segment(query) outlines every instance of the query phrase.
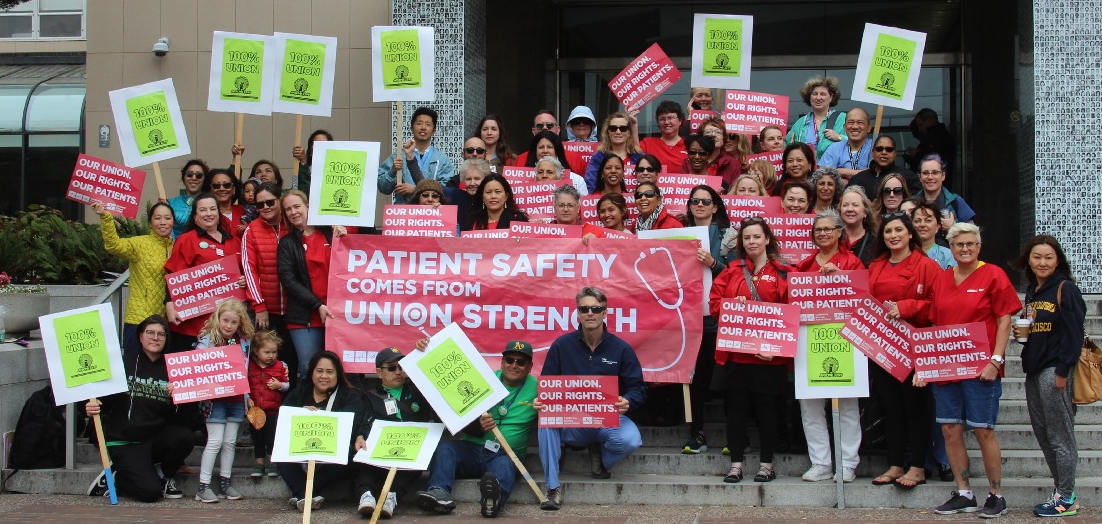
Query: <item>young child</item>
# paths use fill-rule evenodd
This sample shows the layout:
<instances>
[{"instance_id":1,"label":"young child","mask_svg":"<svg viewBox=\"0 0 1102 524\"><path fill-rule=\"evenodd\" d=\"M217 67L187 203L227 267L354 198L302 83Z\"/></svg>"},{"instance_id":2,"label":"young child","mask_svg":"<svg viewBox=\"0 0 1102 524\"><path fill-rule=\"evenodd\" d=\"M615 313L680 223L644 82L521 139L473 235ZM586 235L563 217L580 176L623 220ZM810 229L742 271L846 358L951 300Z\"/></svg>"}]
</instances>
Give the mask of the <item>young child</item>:
<instances>
[{"instance_id":1,"label":"young child","mask_svg":"<svg viewBox=\"0 0 1102 524\"><path fill-rule=\"evenodd\" d=\"M265 473L273 478L280 475L271 465L270 457L273 445L278 411L285 393L290 387L288 365L277 358L282 341L274 331L261 331L252 338L251 353L248 369L248 378L250 386L250 395L247 404L250 409L255 405L265 412L265 425L259 429L250 425L254 450L255 465L251 474L253 478L263 477Z\"/></svg>"},{"instance_id":2,"label":"young child","mask_svg":"<svg viewBox=\"0 0 1102 524\"><path fill-rule=\"evenodd\" d=\"M202 455L198 489L194 499L208 504L218 502L220 496L230 500L242 499L242 495L231 486L231 477L237 436L240 425L245 419L245 399L242 395L211 400L209 412L206 416L207 442ZM196 348L205 348L240 344L247 359L249 354L249 342L255 331L243 303L235 299L227 299L218 306L201 331ZM222 495L217 495L211 487L214 464L221 449L219 486Z\"/></svg>"},{"instance_id":3,"label":"young child","mask_svg":"<svg viewBox=\"0 0 1102 524\"><path fill-rule=\"evenodd\" d=\"M259 216L258 213L255 196L259 189L260 183L258 180L251 178L242 186L242 198L244 211L241 218L241 226L247 225Z\"/></svg>"}]
</instances>

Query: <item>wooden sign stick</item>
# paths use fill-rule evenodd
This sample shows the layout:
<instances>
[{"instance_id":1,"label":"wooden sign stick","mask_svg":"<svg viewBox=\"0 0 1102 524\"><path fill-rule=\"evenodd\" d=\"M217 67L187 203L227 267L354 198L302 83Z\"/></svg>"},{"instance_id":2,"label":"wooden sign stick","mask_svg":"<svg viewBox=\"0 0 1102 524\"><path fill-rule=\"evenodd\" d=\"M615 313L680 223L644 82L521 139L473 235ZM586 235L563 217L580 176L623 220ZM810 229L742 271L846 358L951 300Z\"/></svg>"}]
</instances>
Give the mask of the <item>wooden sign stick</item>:
<instances>
[{"instance_id":1,"label":"wooden sign stick","mask_svg":"<svg viewBox=\"0 0 1102 524\"><path fill-rule=\"evenodd\" d=\"M884 109L884 105L878 105L876 114L874 127L872 135L873 141L880 133L881 126L883 115Z\"/></svg>"},{"instance_id":2,"label":"wooden sign stick","mask_svg":"<svg viewBox=\"0 0 1102 524\"><path fill-rule=\"evenodd\" d=\"M295 147L301 147L302 143L301 137L302 133L303 115L296 115L295 127L294 144ZM291 175L297 177L300 165L297 156L293 160L294 169Z\"/></svg>"},{"instance_id":3,"label":"wooden sign stick","mask_svg":"<svg viewBox=\"0 0 1102 524\"><path fill-rule=\"evenodd\" d=\"M381 514L382 509L389 492L397 471L397 467L391 467L388 472L378 498L377 498L375 507L370 520L370 524L376 524Z\"/></svg>"},{"instance_id":4,"label":"wooden sign stick","mask_svg":"<svg viewBox=\"0 0 1102 524\"><path fill-rule=\"evenodd\" d=\"M691 409L691 399L690 384L683 384L683 399L684 403L685 423L692 423L693 419Z\"/></svg>"},{"instance_id":5,"label":"wooden sign stick","mask_svg":"<svg viewBox=\"0 0 1102 524\"><path fill-rule=\"evenodd\" d=\"M315 473L315 460L309 460L307 464L307 473L304 500L303 516L302 519L303 524L309 524L311 521L311 515L313 492L313 488Z\"/></svg>"},{"instance_id":6,"label":"wooden sign stick","mask_svg":"<svg viewBox=\"0 0 1102 524\"><path fill-rule=\"evenodd\" d=\"M152 163L155 181L159 200L167 203L167 196L159 164L159 162L154 162Z\"/></svg>"},{"instance_id":7,"label":"wooden sign stick","mask_svg":"<svg viewBox=\"0 0 1102 524\"><path fill-rule=\"evenodd\" d=\"M836 470L835 480L836 482L836 507L840 509L845 509L844 481L843 479L844 471L842 459L842 452L840 418L840 402L838 398L831 398L831 405L834 439L834 459Z\"/></svg>"},{"instance_id":8,"label":"wooden sign stick","mask_svg":"<svg viewBox=\"0 0 1102 524\"><path fill-rule=\"evenodd\" d=\"M499 428L495 426L492 430L495 437L526 481L540 503L544 503L547 499L523 464L516 455L501 432Z\"/></svg>"},{"instance_id":9,"label":"wooden sign stick","mask_svg":"<svg viewBox=\"0 0 1102 524\"><path fill-rule=\"evenodd\" d=\"M243 145L243 113L236 113L235 130L235 135L234 144L239 146ZM241 167L241 154L234 154L234 167L235 175L239 181L241 179L242 172Z\"/></svg>"},{"instance_id":10,"label":"wooden sign stick","mask_svg":"<svg viewBox=\"0 0 1102 524\"><path fill-rule=\"evenodd\" d=\"M111 462L109 457L102 427L101 416L97 414L92 416L98 443L100 457L103 468L108 490L109 500L112 505L118 505L118 500L117 493L111 468ZM90 401L98 401L94 396Z\"/></svg>"}]
</instances>

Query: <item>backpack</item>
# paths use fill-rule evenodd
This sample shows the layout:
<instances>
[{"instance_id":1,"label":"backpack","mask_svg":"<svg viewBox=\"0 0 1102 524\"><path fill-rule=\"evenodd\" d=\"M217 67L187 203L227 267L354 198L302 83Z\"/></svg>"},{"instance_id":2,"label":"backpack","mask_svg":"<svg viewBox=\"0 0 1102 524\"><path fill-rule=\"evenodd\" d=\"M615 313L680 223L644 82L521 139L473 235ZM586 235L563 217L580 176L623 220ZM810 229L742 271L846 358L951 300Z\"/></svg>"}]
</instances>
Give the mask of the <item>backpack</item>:
<instances>
[{"instance_id":1,"label":"backpack","mask_svg":"<svg viewBox=\"0 0 1102 524\"><path fill-rule=\"evenodd\" d=\"M63 467L65 458L65 423L64 414L65 406L56 406L52 390L49 384L33 393L24 405L18 420L11 447L8 467L15 469L41 469Z\"/></svg>"}]
</instances>

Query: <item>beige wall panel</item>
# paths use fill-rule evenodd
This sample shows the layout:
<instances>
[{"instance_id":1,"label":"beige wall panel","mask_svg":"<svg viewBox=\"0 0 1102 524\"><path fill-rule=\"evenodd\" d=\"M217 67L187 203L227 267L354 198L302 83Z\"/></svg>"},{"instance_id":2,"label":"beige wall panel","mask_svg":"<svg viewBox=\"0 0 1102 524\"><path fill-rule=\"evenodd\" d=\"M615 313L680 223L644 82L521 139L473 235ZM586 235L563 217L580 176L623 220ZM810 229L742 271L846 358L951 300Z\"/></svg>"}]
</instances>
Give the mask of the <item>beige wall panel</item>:
<instances>
[{"instance_id":1,"label":"beige wall panel","mask_svg":"<svg viewBox=\"0 0 1102 524\"><path fill-rule=\"evenodd\" d=\"M123 51L124 39L124 0L93 0L93 4L86 10L86 25L87 49L88 53L99 52L118 52Z\"/></svg>"},{"instance_id":2,"label":"beige wall panel","mask_svg":"<svg viewBox=\"0 0 1102 524\"><path fill-rule=\"evenodd\" d=\"M125 0L123 18L124 24L123 33L124 51L131 52L144 52L152 56L151 49L155 40L161 36L161 3L156 1L142 0Z\"/></svg>"},{"instance_id":3,"label":"beige wall panel","mask_svg":"<svg viewBox=\"0 0 1102 524\"><path fill-rule=\"evenodd\" d=\"M311 22L311 33L321 35L338 37L339 47L347 47L350 37L350 0L325 0L323 1L316 1L312 3ZM353 0L357 3L362 0Z\"/></svg>"},{"instance_id":4,"label":"beige wall panel","mask_svg":"<svg viewBox=\"0 0 1102 524\"><path fill-rule=\"evenodd\" d=\"M199 15L196 2L186 1L162 0L161 25L161 35L170 38L170 56L178 51L197 51L199 37L196 29ZM151 48L152 41L149 46L148 52Z\"/></svg>"},{"instance_id":5,"label":"beige wall panel","mask_svg":"<svg viewBox=\"0 0 1102 524\"><path fill-rule=\"evenodd\" d=\"M226 31L237 31L235 24L236 18L236 10L233 2L225 0L197 0L198 9L197 40L198 50L210 52L211 48L213 31L217 30ZM185 3L196 3L194 0Z\"/></svg>"},{"instance_id":6,"label":"beige wall panel","mask_svg":"<svg viewBox=\"0 0 1102 524\"><path fill-rule=\"evenodd\" d=\"M259 34L273 34L273 0L236 0L235 4L236 12L236 32Z\"/></svg>"},{"instance_id":7,"label":"beige wall panel","mask_svg":"<svg viewBox=\"0 0 1102 524\"><path fill-rule=\"evenodd\" d=\"M366 49L371 47L371 34L370 30L371 26L391 25L391 17L390 2L386 0L359 0L352 2L350 18L353 22L350 31L350 39L348 47L356 49Z\"/></svg>"},{"instance_id":8,"label":"beige wall panel","mask_svg":"<svg viewBox=\"0 0 1102 524\"><path fill-rule=\"evenodd\" d=\"M310 32L311 15L311 8L310 3L302 0L274 0L273 25L274 31L295 33L302 34L314 34ZM333 36L331 35L319 35L322 36Z\"/></svg>"},{"instance_id":9,"label":"beige wall panel","mask_svg":"<svg viewBox=\"0 0 1102 524\"><path fill-rule=\"evenodd\" d=\"M124 53L87 53L86 80L88 87L88 94L86 98L86 111L90 112L99 111L110 111L110 103L106 93L111 89L122 87L121 82L123 75ZM114 86L102 91L102 96L93 95L92 90L93 86ZM87 128L89 135L95 135L95 129L89 121ZM98 136L90 136L90 141L98 143Z\"/></svg>"}]
</instances>

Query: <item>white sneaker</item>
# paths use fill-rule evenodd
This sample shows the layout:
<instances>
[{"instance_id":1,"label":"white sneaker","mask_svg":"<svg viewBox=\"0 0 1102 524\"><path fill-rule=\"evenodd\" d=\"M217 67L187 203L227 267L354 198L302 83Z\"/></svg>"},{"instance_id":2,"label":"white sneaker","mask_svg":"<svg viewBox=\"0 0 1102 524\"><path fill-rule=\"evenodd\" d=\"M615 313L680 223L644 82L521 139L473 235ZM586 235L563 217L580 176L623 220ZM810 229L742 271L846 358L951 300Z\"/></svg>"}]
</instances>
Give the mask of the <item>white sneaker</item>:
<instances>
[{"instance_id":1,"label":"white sneaker","mask_svg":"<svg viewBox=\"0 0 1102 524\"><path fill-rule=\"evenodd\" d=\"M854 481L856 477L854 468L843 468L843 472L842 479L844 483L850 483Z\"/></svg>"},{"instance_id":2,"label":"white sneaker","mask_svg":"<svg viewBox=\"0 0 1102 524\"><path fill-rule=\"evenodd\" d=\"M359 500L358 513L362 516L370 517L374 510L377 503L376 499L369 490L362 494Z\"/></svg>"},{"instance_id":3,"label":"white sneaker","mask_svg":"<svg viewBox=\"0 0 1102 524\"><path fill-rule=\"evenodd\" d=\"M381 518L385 518L387 519L392 518L394 512L396 508L396 493L390 492L387 496L385 501L383 504L383 508L381 512Z\"/></svg>"},{"instance_id":4,"label":"white sneaker","mask_svg":"<svg viewBox=\"0 0 1102 524\"><path fill-rule=\"evenodd\" d=\"M813 464L802 476L802 480L810 482L817 482L829 480L833 478L833 473L831 467L829 466L818 464Z\"/></svg>"}]
</instances>

